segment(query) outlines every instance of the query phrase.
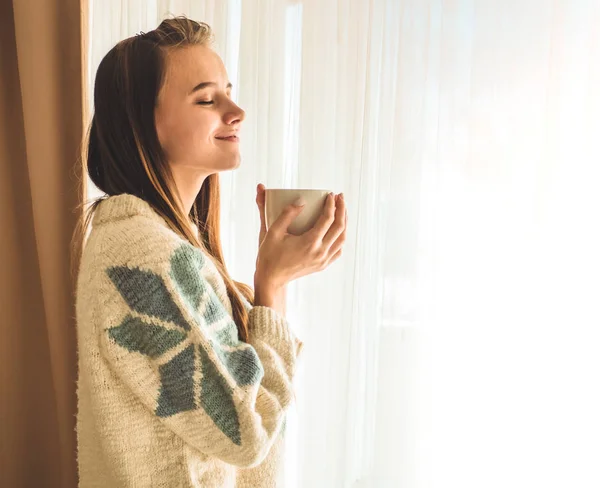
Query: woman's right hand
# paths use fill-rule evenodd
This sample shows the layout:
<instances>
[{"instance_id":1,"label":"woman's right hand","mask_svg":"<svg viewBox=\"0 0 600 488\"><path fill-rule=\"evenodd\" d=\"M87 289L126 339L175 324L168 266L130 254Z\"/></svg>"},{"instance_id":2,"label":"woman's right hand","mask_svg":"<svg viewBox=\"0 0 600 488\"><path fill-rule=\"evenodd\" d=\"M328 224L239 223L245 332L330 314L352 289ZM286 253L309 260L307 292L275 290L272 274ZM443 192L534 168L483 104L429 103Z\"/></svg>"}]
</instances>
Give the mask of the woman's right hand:
<instances>
[{"instance_id":1,"label":"woman's right hand","mask_svg":"<svg viewBox=\"0 0 600 488\"><path fill-rule=\"evenodd\" d=\"M331 193L327 198L322 214L316 223L310 230L299 236L292 235L286 231L292 222L303 210L304 206L289 205L267 231L261 244L258 253L255 276L255 289L260 287L275 290L283 288L288 283L303 276L323 270L340 257L346 237L347 214L346 207L342 194L335 196ZM261 211L261 227L264 226L264 212Z\"/></svg>"}]
</instances>

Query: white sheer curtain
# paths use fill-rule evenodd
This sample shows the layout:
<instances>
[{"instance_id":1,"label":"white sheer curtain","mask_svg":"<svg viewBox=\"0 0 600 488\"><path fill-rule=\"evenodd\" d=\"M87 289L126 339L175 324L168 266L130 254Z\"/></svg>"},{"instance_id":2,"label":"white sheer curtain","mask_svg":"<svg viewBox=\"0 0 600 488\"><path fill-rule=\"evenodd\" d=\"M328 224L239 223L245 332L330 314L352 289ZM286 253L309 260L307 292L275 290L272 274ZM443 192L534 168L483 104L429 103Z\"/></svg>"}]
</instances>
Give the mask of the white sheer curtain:
<instances>
[{"instance_id":1,"label":"white sheer curtain","mask_svg":"<svg viewBox=\"0 0 600 488\"><path fill-rule=\"evenodd\" d=\"M90 80L103 54L120 39L155 27L165 15L183 15L212 24L234 88L234 97L247 112L241 142L243 162L237 171L223 175L223 237L227 263L235 278L252 283L259 221L254 199L255 186L324 188L344 192L349 206L350 233L344 257L325 272L297 281L290 288L289 319L307 345L297 378L298 400L290 419L284 486L293 488L394 487L598 486L600 445L598 383L600 238L597 212L600 207L600 2L593 0L197 0L191 1L91 0Z\"/></svg>"}]
</instances>

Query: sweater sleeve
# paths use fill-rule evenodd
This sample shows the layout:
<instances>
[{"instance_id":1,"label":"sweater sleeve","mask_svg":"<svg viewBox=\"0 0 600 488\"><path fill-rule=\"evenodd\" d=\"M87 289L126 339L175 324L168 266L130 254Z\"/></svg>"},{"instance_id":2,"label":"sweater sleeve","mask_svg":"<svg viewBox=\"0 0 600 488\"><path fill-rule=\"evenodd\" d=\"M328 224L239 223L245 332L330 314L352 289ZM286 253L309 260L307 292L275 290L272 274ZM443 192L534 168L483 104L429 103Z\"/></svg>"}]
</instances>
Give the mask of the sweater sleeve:
<instances>
[{"instance_id":1,"label":"sweater sleeve","mask_svg":"<svg viewBox=\"0 0 600 488\"><path fill-rule=\"evenodd\" d=\"M114 298L99 333L100 350L108 365L139 401L149 409L166 427L190 446L206 454L240 467L254 467L264 459L282 426L286 410L293 398L292 380L301 343L293 334L286 320L273 309L266 307L252 307L249 312L249 343L239 341L235 322L201 272L206 258L192 246L185 244L157 263L134 265L130 261L121 266L111 266L106 271Z\"/></svg>"}]
</instances>

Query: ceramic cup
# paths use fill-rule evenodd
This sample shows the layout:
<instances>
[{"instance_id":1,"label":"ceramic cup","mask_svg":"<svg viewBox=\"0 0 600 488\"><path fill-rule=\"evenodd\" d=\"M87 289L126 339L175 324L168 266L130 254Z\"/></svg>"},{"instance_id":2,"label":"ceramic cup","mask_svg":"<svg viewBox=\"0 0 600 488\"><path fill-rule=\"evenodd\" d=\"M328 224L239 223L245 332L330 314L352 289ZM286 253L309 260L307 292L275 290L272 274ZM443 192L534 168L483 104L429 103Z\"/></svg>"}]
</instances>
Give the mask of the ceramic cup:
<instances>
[{"instance_id":1,"label":"ceramic cup","mask_svg":"<svg viewBox=\"0 0 600 488\"><path fill-rule=\"evenodd\" d=\"M267 230L277 219L283 211L285 207L293 203L300 197L304 199L306 203L301 213L297 216L289 227L288 232L295 235L300 235L312 228L322 214L329 190L305 189L266 189L265 196L265 209Z\"/></svg>"}]
</instances>

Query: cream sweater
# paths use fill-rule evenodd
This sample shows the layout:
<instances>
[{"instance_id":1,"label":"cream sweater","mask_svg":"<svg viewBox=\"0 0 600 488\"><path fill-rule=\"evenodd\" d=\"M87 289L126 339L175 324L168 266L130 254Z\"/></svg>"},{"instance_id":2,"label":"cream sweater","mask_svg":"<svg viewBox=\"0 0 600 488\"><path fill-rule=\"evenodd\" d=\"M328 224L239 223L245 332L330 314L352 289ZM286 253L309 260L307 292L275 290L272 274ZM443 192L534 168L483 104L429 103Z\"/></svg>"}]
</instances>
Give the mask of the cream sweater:
<instances>
[{"instance_id":1,"label":"cream sweater","mask_svg":"<svg viewBox=\"0 0 600 488\"><path fill-rule=\"evenodd\" d=\"M201 251L176 235L146 201L132 195L122 194L105 199L94 213L91 232L85 246L77 283L76 310L78 344L77 425L79 475L81 488L275 487L282 454L285 416L293 396L293 377L301 345L284 318L271 308L247 305L249 312L249 343L239 341L225 286L213 262Z\"/></svg>"}]
</instances>

